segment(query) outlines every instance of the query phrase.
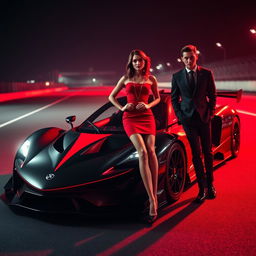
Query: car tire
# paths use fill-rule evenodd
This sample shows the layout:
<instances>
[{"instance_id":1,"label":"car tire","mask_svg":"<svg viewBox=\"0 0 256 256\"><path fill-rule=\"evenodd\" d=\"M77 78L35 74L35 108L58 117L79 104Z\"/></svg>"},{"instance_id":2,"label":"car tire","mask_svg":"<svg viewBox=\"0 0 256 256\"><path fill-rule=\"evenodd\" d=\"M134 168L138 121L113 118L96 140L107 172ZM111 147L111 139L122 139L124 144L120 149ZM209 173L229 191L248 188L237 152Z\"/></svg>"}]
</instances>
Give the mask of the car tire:
<instances>
[{"instance_id":1,"label":"car tire","mask_svg":"<svg viewBox=\"0 0 256 256\"><path fill-rule=\"evenodd\" d=\"M240 123L237 117L234 117L233 122L232 120L231 137L231 153L233 158L238 156L239 151L240 147Z\"/></svg>"},{"instance_id":2,"label":"car tire","mask_svg":"<svg viewBox=\"0 0 256 256\"><path fill-rule=\"evenodd\" d=\"M174 142L169 149L167 157L166 170L166 185L165 183L167 200L170 204L178 200L183 192L186 180L187 168L187 164L186 157L184 149L180 143Z\"/></svg>"}]
</instances>

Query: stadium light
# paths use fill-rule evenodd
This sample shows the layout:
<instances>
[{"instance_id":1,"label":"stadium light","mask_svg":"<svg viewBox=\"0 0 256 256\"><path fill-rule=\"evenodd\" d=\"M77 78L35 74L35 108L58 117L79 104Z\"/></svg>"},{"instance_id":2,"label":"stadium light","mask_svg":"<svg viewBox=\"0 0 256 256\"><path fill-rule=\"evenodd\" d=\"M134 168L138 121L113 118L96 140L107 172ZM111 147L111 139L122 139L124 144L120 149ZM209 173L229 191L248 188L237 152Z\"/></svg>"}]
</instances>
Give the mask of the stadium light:
<instances>
[{"instance_id":1,"label":"stadium light","mask_svg":"<svg viewBox=\"0 0 256 256\"><path fill-rule=\"evenodd\" d=\"M156 67L157 70L159 70L163 68L163 65L162 64L158 64Z\"/></svg>"},{"instance_id":2,"label":"stadium light","mask_svg":"<svg viewBox=\"0 0 256 256\"><path fill-rule=\"evenodd\" d=\"M254 28L250 29L250 31L252 34L256 34L256 29L252 29Z\"/></svg>"},{"instance_id":3,"label":"stadium light","mask_svg":"<svg viewBox=\"0 0 256 256\"><path fill-rule=\"evenodd\" d=\"M226 59L226 51L222 44L219 42L217 42L216 45L217 47L222 49L223 51L223 58L225 62Z\"/></svg>"}]
</instances>

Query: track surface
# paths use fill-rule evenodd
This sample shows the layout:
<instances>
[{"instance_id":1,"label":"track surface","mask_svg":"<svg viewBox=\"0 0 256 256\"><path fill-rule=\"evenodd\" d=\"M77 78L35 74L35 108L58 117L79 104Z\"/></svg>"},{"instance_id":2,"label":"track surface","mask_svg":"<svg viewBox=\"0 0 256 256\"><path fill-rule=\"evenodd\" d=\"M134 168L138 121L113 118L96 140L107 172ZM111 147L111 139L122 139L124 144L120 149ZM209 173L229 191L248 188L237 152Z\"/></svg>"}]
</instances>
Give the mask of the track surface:
<instances>
[{"instance_id":1,"label":"track surface","mask_svg":"<svg viewBox=\"0 0 256 256\"><path fill-rule=\"evenodd\" d=\"M151 228L130 216L118 216L89 219L73 217L43 217L14 214L0 199L0 256L47 256L58 255L62 256L81 255L144 255L219 255L256 255L255 237L256 233L256 163L255 152L256 138L255 134L256 120L256 96L250 95L244 95L240 103L236 103L234 99L218 99L218 103L230 104L239 110L241 118L241 149L238 158L228 161L214 172L217 195L215 200L208 200L200 206L191 203L197 193L197 187L193 186L183 193L182 198L174 204L166 207L160 211L159 218ZM76 125L82 122L93 111L105 102L110 91L108 88L96 88L89 91L73 91L57 93L42 97L37 97L0 103L0 136L1 140L0 163L0 194L4 193L2 188L10 176L14 155L17 148L27 135L40 128L54 126L68 129L69 125L65 121L66 116L75 114L77 118Z\"/></svg>"}]
</instances>

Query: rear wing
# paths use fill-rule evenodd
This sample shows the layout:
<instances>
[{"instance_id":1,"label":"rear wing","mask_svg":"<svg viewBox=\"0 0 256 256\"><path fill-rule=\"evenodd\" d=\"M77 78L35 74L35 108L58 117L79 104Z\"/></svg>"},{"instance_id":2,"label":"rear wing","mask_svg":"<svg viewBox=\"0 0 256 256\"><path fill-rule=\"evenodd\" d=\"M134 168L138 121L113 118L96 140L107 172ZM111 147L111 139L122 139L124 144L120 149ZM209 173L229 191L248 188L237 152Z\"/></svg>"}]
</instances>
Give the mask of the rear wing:
<instances>
[{"instance_id":1,"label":"rear wing","mask_svg":"<svg viewBox=\"0 0 256 256\"><path fill-rule=\"evenodd\" d=\"M241 88L240 90L236 91L217 91L217 97L223 97L232 98L236 98L236 99L238 103L241 99L243 91Z\"/></svg>"},{"instance_id":2,"label":"rear wing","mask_svg":"<svg viewBox=\"0 0 256 256\"><path fill-rule=\"evenodd\" d=\"M241 88L240 90L236 91L225 91L223 90L217 91L217 97L223 97L232 98L236 98L236 99L238 103L241 99L243 91ZM170 95L171 93L171 92L164 90L166 89L163 89L159 90L159 93L163 95L164 94Z\"/></svg>"}]
</instances>

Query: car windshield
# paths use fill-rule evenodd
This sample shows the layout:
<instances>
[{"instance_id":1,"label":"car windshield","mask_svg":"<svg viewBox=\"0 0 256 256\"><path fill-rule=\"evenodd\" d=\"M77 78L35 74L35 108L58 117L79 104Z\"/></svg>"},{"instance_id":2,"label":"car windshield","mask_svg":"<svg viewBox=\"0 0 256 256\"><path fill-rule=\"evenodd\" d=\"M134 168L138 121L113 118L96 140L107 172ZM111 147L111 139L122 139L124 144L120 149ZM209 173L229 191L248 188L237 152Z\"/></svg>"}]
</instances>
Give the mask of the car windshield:
<instances>
[{"instance_id":1,"label":"car windshield","mask_svg":"<svg viewBox=\"0 0 256 256\"><path fill-rule=\"evenodd\" d=\"M78 132L89 133L125 133L123 126L122 119L123 112L119 110L109 102L108 102L91 115L88 119L84 121L81 125L76 128ZM167 122L167 116L168 110L167 112L168 105L166 102L161 100L159 104L152 108L152 111L154 115L156 123L156 129L159 130L166 128ZM122 105L126 105L126 97L124 98L118 98L119 103ZM166 95L166 99L167 97L169 95Z\"/></svg>"},{"instance_id":2,"label":"car windshield","mask_svg":"<svg viewBox=\"0 0 256 256\"><path fill-rule=\"evenodd\" d=\"M79 132L92 133L125 133L122 122L122 116L123 112L119 110L111 104L108 104L103 106L109 106L102 110L101 112L100 109L97 111L77 128Z\"/></svg>"}]
</instances>

